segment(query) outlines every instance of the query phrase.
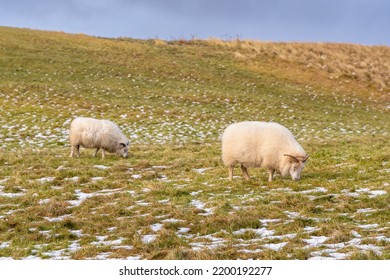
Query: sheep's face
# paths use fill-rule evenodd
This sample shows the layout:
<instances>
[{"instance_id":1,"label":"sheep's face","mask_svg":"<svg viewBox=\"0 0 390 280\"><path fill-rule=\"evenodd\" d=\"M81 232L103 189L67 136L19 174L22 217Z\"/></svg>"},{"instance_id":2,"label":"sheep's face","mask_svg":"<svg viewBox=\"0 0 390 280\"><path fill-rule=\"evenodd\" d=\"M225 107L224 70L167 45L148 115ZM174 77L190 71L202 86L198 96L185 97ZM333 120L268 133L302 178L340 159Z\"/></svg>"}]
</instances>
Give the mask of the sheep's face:
<instances>
[{"instance_id":1,"label":"sheep's face","mask_svg":"<svg viewBox=\"0 0 390 280\"><path fill-rule=\"evenodd\" d=\"M286 155L283 155L288 157L288 166L290 175L292 179L292 180L297 181L300 179L301 173L304 168L306 162L309 156L305 155L306 156L293 156L285 154Z\"/></svg>"},{"instance_id":2,"label":"sheep's face","mask_svg":"<svg viewBox=\"0 0 390 280\"><path fill-rule=\"evenodd\" d=\"M128 156L128 150L129 144L128 142L126 143L120 143L117 148L116 153L121 156L125 158L129 157Z\"/></svg>"},{"instance_id":3,"label":"sheep's face","mask_svg":"<svg viewBox=\"0 0 390 280\"><path fill-rule=\"evenodd\" d=\"M301 173L304 168L305 164L304 162L293 162L291 164L289 172L291 176L292 180L297 181L300 179Z\"/></svg>"}]
</instances>

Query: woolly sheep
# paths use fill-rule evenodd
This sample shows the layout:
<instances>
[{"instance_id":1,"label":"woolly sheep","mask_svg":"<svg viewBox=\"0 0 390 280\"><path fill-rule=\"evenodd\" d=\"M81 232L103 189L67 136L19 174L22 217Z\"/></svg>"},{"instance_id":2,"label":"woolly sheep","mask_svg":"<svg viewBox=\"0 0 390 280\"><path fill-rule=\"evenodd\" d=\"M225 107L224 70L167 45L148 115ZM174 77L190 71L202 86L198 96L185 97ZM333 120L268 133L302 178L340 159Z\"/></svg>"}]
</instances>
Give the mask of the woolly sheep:
<instances>
[{"instance_id":1,"label":"woolly sheep","mask_svg":"<svg viewBox=\"0 0 390 280\"><path fill-rule=\"evenodd\" d=\"M278 123L270 122L264 122L249 121L232 124L227 127L222 136L222 158L225 165L229 167L229 179L233 180L233 172L235 164L240 164L244 179L249 180L248 167L263 167L268 169L269 176L268 181L271 182L274 176L275 171L279 172L283 176L290 175L293 180L299 180L306 161L309 157L288 129Z\"/></svg>"},{"instance_id":2,"label":"woolly sheep","mask_svg":"<svg viewBox=\"0 0 390 280\"><path fill-rule=\"evenodd\" d=\"M80 146L87 148L97 148L93 155L96 156L99 150L102 149L102 158L105 158L105 152L115 153L126 158L128 157L129 140L124 136L118 126L109 120L100 120L92 118L78 117L71 122L69 135L71 147L70 157L73 157L75 153L80 156L79 150Z\"/></svg>"}]
</instances>

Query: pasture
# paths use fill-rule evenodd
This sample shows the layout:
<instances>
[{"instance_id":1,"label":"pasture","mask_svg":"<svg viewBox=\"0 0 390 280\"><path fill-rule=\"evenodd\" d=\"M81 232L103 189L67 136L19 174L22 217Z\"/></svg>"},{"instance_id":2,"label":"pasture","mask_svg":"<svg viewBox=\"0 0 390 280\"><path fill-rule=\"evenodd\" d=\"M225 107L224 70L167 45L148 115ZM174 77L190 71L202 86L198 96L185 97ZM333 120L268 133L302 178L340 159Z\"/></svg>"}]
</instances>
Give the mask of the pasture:
<instances>
[{"instance_id":1,"label":"pasture","mask_svg":"<svg viewBox=\"0 0 390 280\"><path fill-rule=\"evenodd\" d=\"M225 42L217 40L180 40L174 41L95 38L80 34L69 34L0 27L0 259L324 259L390 259L390 133L389 94L390 48L329 44L268 43L237 41ZM237 166L234 181L227 180L228 171L222 162L220 136L228 124L245 120L276 121L290 129L310 157L299 181L278 177L268 184L266 170L250 169L251 181L244 181ZM69 158L68 128L71 120L78 115L113 120L130 140L129 158L125 159L109 154L105 159L92 157L93 150L81 149L81 158Z\"/></svg>"}]
</instances>

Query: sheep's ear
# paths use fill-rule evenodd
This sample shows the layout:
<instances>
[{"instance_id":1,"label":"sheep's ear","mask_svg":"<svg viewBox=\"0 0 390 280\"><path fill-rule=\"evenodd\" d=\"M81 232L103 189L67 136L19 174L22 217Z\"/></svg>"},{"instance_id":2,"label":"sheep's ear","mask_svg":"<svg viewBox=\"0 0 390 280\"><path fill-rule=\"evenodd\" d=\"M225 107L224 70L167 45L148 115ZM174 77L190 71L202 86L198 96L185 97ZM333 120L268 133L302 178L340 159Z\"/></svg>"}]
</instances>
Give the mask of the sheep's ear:
<instances>
[{"instance_id":1,"label":"sheep's ear","mask_svg":"<svg viewBox=\"0 0 390 280\"><path fill-rule=\"evenodd\" d=\"M303 158L302 162L304 162L305 163L310 156L311 155L307 155Z\"/></svg>"},{"instance_id":2,"label":"sheep's ear","mask_svg":"<svg viewBox=\"0 0 390 280\"><path fill-rule=\"evenodd\" d=\"M284 154L284 156L287 156L292 160L296 162L299 162L299 159L298 158L288 154Z\"/></svg>"},{"instance_id":3,"label":"sheep's ear","mask_svg":"<svg viewBox=\"0 0 390 280\"><path fill-rule=\"evenodd\" d=\"M120 148L122 148L126 147L126 144L125 143L121 143L119 144Z\"/></svg>"}]
</instances>

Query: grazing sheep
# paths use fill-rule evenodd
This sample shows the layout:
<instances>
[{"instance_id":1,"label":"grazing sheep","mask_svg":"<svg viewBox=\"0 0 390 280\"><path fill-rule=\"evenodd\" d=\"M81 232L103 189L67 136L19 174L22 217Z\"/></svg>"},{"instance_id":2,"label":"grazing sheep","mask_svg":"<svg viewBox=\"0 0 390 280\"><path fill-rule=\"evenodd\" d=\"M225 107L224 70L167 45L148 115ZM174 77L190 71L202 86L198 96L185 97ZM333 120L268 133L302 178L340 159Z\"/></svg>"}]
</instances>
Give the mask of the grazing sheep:
<instances>
[{"instance_id":1,"label":"grazing sheep","mask_svg":"<svg viewBox=\"0 0 390 280\"><path fill-rule=\"evenodd\" d=\"M288 129L278 123L268 122L247 121L233 124L227 127L222 136L222 158L225 165L229 167L229 179L232 180L234 167L236 164L240 164L244 179L248 180L249 176L247 167L263 167L268 169L269 177L268 182L272 181L275 171L278 171L283 176L290 174L293 180L299 180L301 172L309 156L305 152Z\"/></svg>"},{"instance_id":2,"label":"grazing sheep","mask_svg":"<svg viewBox=\"0 0 390 280\"><path fill-rule=\"evenodd\" d=\"M128 157L128 151L129 141L122 133L118 126L109 120L101 120L90 118L78 117L71 122L69 135L71 147L70 157L73 157L75 153L79 156L80 155L79 150L80 146L87 148L97 148L93 155L96 156L99 149L102 149L102 158L105 158L105 152L115 153L126 158Z\"/></svg>"}]
</instances>

